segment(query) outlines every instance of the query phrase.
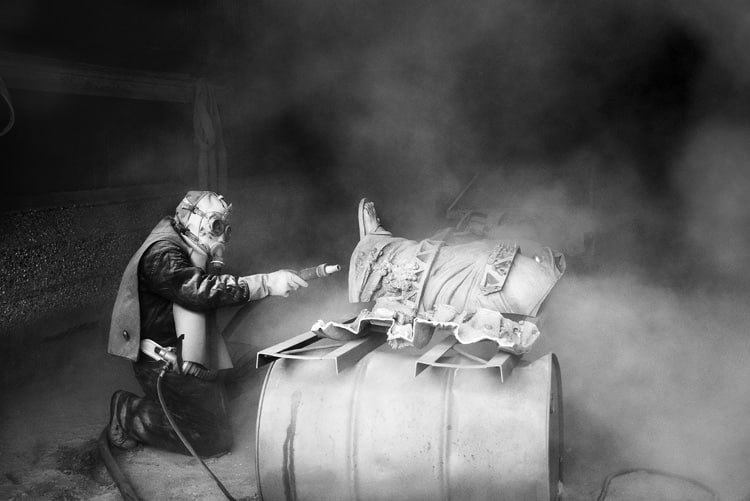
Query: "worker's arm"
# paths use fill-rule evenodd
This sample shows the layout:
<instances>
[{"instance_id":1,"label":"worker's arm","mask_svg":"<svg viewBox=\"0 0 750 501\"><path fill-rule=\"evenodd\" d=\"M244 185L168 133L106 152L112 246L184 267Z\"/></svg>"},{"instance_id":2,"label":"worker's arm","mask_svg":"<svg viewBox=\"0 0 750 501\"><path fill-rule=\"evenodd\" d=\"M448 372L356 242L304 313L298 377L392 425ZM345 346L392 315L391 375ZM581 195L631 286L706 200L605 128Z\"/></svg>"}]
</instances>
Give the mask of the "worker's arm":
<instances>
[{"instance_id":1,"label":"worker's arm","mask_svg":"<svg viewBox=\"0 0 750 501\"><path fill-rule=\"evenodd\" d=\"M247 284L240 281L234 275L208 275L200 268L193 265L189 257L179 246L167 241L160 241L153 244L144 254L139 264L139 282L140 288L163 297L186 308L199 311L214 309L221 306L239 305L251 299L266 297L267 289L250 290Z\"/></svg>"},{"instance_id":2,"label":"worker's arm","mask_svg":"<svg viewBox=\"0 0 750 501\"><path fill-rule=\"evenodd\" d=\"M185 252L179 247L168 241L159 241L152 245L144 254L139 265L139 278L140 286L151 292L166 298L184 307L198 311L214 309L218 307L238 305L248 301L261 299L269 295L285 295L301 286L307 286L306 282L293 273L285 271L239 277L227 274L216 275L205 273L201 268L194 266Z\"/></svg>"}]
</instances>

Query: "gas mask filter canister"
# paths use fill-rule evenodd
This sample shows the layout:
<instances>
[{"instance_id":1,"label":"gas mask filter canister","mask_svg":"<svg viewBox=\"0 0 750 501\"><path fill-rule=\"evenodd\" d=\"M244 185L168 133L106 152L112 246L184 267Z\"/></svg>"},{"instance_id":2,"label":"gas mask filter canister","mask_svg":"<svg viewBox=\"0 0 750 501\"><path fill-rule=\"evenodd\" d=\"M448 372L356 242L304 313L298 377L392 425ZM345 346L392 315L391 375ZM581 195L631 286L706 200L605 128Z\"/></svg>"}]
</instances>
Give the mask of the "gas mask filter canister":
<instances>
[{"instance_id":1,"label":"gas mask filter canister","mask_svg":"<svg viewBox=\"0 0 750 501\"><path fill-rule=\"evenodd\" d=\"M221 274L222 271L225 264L224 260L225 244L220 242L214 242L210 248L208 265L206 270L208 274Z\"/></svg>"}]
</instances>

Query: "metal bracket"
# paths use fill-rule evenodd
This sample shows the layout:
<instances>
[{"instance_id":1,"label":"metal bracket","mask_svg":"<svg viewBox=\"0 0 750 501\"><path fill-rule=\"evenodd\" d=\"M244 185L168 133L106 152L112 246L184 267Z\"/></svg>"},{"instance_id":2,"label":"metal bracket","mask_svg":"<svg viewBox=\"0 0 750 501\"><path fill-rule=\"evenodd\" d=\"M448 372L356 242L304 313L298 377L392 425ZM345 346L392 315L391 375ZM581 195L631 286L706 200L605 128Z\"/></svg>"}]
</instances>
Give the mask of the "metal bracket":
<instances>
[{"instance_id":1,"label":"metal bracket","mask_svg":"<svg viewBox=\"0 0 750 501\"><path fill-rule=\"evenodd\" d=\"M324 342L325 338L321 338L311 331L304 333L260 351L257 353L256 368L260 367L281 358L309 360L328 360L333 361L335 370L337 374L354 365L368 353L385 343L386 337L382 332L376 331L355 340L344 342L338 342L315 345L319 340ZM318 353L311 355L303 354L314 350ZM320 350L331 350L321 354Z\"/></svg>"},{"instance_id":2,"label":"metal bracket","mask_svg":"<svg viewBox=\"0 0 750 501\"><path fill-rule=\"evenodd\" d=\"M458 341L451 336L448 336L425 353L416 361L415 368L415 377L429 367L457 368L458 369L498 369L501 382L504 382L520 359L520 357L503 351L499 351L491 358L487 360L467 352L457 347ZM476 364L440 362L451 350L461 357L477 363Z\"/></svg>"}]
</instances>

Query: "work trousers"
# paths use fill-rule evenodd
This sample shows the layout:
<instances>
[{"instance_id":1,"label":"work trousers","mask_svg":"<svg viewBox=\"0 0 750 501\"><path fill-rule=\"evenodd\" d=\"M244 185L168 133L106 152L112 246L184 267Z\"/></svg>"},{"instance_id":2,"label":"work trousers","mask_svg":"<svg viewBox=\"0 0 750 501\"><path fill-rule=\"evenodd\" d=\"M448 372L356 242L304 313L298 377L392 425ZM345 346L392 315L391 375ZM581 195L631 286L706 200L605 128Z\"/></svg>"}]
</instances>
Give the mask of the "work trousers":
<instances>
[{"instance_id":1,"label":"work trousers","mask_svg":"<svg viewBox=\"0 0 750 501\"><path fill-rule=\"evenodd\" d=\"M161 390L168 409L179 429L199 455L205 457L214 456L229 451L232 444L232 432L228 415L226 390L223 382L219 380L208 381L189 375L183 375L167 372L162 379ZM115 410L117 418L127 437L148 445L174 452L185 454L190 454L170 424L159 402L157 391L157 381L162 363L142 357L139 361L133 364L135 375L145 394L142 398L128 392L119 400Z\"/></svg>"}]
</instances>

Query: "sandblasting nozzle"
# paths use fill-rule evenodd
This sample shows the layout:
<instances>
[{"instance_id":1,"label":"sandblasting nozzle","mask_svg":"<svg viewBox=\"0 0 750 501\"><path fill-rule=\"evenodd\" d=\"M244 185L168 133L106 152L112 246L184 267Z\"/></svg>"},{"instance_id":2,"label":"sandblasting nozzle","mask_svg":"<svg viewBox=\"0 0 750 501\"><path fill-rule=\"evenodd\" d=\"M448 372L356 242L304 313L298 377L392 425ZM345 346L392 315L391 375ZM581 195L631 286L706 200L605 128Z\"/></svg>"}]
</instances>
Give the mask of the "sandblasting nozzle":
<instances>
[{"instance_id":1,"label":"sandblasting nozzle","mask_svg":"<svg viewBox=\"0 0 750 501\"><path fill-rule=\"evenodd\" d=\"M298 272L299 276L306 281L312 280L314 279L328 277L328 276L341 270L341 266L337 264L333 265L329 265L325 263L317 266L303 269Z\"/></svg>"}]
</instances>

